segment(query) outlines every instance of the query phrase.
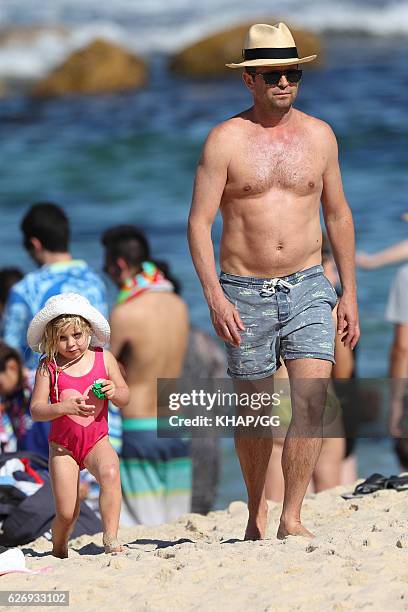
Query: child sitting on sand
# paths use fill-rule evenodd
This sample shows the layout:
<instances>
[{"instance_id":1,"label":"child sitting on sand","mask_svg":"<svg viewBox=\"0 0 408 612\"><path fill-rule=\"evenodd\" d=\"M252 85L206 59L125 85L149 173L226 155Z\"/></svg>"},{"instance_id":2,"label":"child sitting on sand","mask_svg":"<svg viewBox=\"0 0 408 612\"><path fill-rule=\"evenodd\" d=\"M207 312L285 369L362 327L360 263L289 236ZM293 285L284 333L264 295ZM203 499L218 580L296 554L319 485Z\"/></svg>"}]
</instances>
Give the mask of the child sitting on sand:
<instances>
[{"instance_id":1,"label":"child sitting on sand","mask_svg":"<svg viewBox=\"0 0 408 612\"><path fill-rule=\"evenodd\" d=\"M55 503L56 513L52 526L53 554L61 558L68 557L68 539L80 511L79 486L79 471L86 468L94 475L100 486L99 504L103 526L103 542L106 553L119 552L123 550L117 538L121 501L121 492L118 457L109 441L107 415L109 400L122 409L129 401L129 392L113 354L101 348L109 342L110 332L108 321L83 297L72 292L51 297L31 321L27 335L28 343L32 350L42 353L43 357L37 370L31 405L32 419L39 421L51 420L49 467ZM96 381L101 383L100 392L92 387ZM103 397L98 397L102 391Z\"/></svg>"}]
</instances>

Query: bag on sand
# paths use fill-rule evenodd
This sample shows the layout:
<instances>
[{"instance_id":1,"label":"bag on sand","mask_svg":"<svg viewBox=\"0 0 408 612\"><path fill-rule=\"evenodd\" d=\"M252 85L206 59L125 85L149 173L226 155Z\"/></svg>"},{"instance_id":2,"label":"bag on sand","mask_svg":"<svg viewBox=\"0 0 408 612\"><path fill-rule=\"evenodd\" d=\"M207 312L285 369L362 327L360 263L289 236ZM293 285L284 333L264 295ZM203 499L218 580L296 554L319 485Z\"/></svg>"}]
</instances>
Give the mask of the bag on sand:
<instances>
[{"instance_id":1,"label":"bag on sand","mask_svg":"<svg viewBox=\"0 0 408 612\"><path fill-rule=\"evenodd\" d=\"M0 518L3 522L0 532L0 545L9 547L27 544L50 531L52 521L55 515L53 498L50 479L48 474L45 470L40 473L44 483L34 494L27 496L22 496L17 488L9 485L0 485ZM102 531L102 523L93 511L85 502L81 502L80 514L70 537L72 539L86 534L93 535ZM0 455L0 469L8 460L28 458L32 464L46 469L47 463L41 456L25 451L11 453L4 453Z\"/></svg>"}]
</instances>

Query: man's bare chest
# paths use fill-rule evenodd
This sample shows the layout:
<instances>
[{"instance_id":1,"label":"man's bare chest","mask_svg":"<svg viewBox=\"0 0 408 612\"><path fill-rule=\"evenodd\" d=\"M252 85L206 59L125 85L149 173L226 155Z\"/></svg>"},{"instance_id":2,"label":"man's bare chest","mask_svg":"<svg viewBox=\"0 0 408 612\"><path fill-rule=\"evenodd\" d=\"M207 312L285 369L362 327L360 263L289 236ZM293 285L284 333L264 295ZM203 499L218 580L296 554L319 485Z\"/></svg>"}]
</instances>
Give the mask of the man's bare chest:
<instances>
[{"instance_id":1,"label":"man's bare chest","mask_svg":"<svg viewBox=\"0 0 408 612\"><path fill-rule=\"evenodd\" d=\"M325 160L324 155L313 142L296 138L273 142L264 142L258 143L254 140L247 141L233 156L230 164L227 188L245 196L261 194L274 189L293 191L302 195L321 189L323 172L325 167Z\"/></svg>"}]
</instances>

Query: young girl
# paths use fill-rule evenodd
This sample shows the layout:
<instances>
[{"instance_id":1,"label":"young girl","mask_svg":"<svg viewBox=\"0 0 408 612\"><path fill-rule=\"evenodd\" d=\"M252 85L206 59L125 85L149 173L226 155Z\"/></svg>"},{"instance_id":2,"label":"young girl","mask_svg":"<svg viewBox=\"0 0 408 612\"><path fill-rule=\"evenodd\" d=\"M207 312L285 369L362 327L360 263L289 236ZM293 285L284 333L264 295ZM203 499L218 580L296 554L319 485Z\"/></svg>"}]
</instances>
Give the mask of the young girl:
<instances>
[{"instance_id":1,"label":"young girl","mask_svg":"<svg viewBox=\"0 0 408 612\"><path fill-rule=\"evenodd\" d=\"M99 503L103 526L103 542L106 553L121 552L122 548L117 539L121 500L121 491L118 458L108 439L107 411L108 399L121 409L129 402L129 392L115 359L110 352L101 348L108 343L110 335L109 323L82 295L70 293L52 296L33 319L28 329L27 340L32 350L42 353L43 357L37 370L31 405L32 419L39 421L51 421L49 440L50 448L49 466L56 509L56 515L52 525L53 555L62 558L68 557L68 539L80 511L79 488L79 471L86 468L94 475L100 486ZM101 383L100 391L104 394L104 398L97 398L98 390L93 390L94 381Z\"/></svg>"}]
</instances>

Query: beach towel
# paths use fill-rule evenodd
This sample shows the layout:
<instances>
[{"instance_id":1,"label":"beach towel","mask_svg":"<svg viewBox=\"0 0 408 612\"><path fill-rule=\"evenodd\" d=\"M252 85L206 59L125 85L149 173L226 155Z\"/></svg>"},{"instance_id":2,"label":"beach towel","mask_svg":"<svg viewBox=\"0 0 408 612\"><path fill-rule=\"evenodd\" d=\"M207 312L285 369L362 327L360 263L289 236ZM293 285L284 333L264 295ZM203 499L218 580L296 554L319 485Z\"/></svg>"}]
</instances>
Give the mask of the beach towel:
<instances>
[{"instance_id":1,"label":"beach towel","mask_svg":"<svg viewBox=\"0 0 408 612\"><path fill-rule=\"evenodd\" d=\"M165 438L161 439L157 437L156 418L123 419L123 441L120 459L120 469L123 499L121 518L121 524L162 524L177 518L181 515L190 511L191 503L191 476L192 468L188 442L178 438Z\"/></svg>"}]
</instances>

